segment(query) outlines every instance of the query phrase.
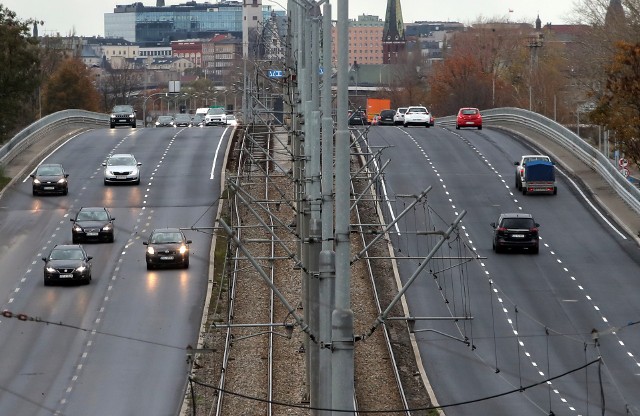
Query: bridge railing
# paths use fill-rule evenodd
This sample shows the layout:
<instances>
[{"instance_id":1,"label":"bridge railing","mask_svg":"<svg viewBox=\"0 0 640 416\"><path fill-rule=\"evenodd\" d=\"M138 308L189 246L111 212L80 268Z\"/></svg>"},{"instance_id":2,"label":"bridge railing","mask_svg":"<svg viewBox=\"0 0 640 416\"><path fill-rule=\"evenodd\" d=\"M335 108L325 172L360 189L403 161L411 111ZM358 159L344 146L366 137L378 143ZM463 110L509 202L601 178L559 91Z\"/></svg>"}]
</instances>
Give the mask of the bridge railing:
<instances>
[{"instance_id":1,"label":"bridge railing","mask_svg":"<svg viewBox=\"0 0 640 416\"><path fill-rule=\"evenodd\" d=\"M64 110L46 116L33 123L22 130L0 148L0 166L3 167L21 152L33 144L45 138L49 138L53 135L59 134L61 136L70 131L80 129L86 129L98 127L104 127L109 125L109 114L97 113L81 110Z\"/></svg>"},{"instance_id":2,"label":"bridge railing","mask_svg":"<svg viewBox=\"0 0 640 416\"><path fill-rule=\"evenodd\" d=\"M545 135L556 143L571 151L582 161L602 176L627 204L640 214L640 190L625 178L609 159L596 148L562 125L540 114L523 109L506 107L482 111L483 121L489 124L493 122L508 122L521 125ZM437 123L446 126L455 126L456 116L449 116L437 119Z\"/></svg>"}]
</instances>

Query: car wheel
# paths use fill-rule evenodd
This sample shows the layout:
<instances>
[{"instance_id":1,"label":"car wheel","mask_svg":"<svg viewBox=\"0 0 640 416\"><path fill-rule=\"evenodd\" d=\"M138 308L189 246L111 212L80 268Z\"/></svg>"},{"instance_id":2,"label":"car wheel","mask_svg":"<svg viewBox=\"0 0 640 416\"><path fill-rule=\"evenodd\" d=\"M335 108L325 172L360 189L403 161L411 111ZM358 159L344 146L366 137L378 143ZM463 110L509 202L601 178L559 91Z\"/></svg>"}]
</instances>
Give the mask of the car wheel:
<instances>
[{"instance_id":1,"label":"car wheel","mask_svg":"<svg viewBox=\"0 0 640 416\"><path fill-rule=\"evenodd\" d=\"M115 128L115 125L114 124L110 124L110 128L113 129Z\"/></svg>"},{"instance_id":2,"label":"car wheel","mask_svg":"<svg viewBox=\"0 0 640 416\"><path fill-rule=\"evenodd\" d=\"M426 128L430 128L431 125L430 124L426 124L425 127Z\"/></svg>"},{"instance_id":3,"label":"car wheel","mask_svg":"<svg viewBox=\"0 0 640 416\"><path fill-rule=\"evenodd\" d=\"M63 191L63 195L66 195L64 196L68 195L68 189L64 189Z\"/></svg>"},{"instance_id":4,"label":"car wheel","mask_svg":"<svg viewBox=\"0 0 640 416\"><path fill-rule=\"evenodd\" d=\"M494 248L496 253L500 253L502 252L502 248L498 245L494 245L496 246Z\"/></svg>"},{"instance_id":5,"label":"car wheel","mask_svg":"<svg viewBox=\"0 0 640 416\"><path fill-rule=\"evenodd\" d=\"M407 125L409 124L405 123L402 125L406 128L409 126Z\"/></svg>"},{"instance_id":6,"label":"car wheel","mask_svg":"<svg viewBox=\"0 0 640 416\"><path fill-rule=\"evenodd\" d=\"M480 126L482 125L478 126L478 130L482 130L482 126Z\"/></svg>"},{"instance_id":7,"label":"car wheel","mask_svg":"<svg viewBox=\"0 0 640 416\"><path fill-rule=\"evenodd\" d=\"M136 128L137 127L136 123L134 123L130 126L133 128Z\"/></svg>"},{"instance_id":8,"label":"car wheel","mask_svg":"<svg viewBox=\"0 0 640 416\"><path fill-rule=\"evenodd\" d=\"M113 234L108 237L108 241L109 243L113 243L114 241L114 236Z\"/></svg>"},{"instance_id":9,"label":"car wheel","mask_svg":"<svg viewBox=\"0 0 640 416\"><path fill-rule=\"evenodd\" d=\"M51 286L51 282L47 279L45 277L44 282L44 286Z\"/></svg>"},{"instance_id":10,"label":"car wheel","mask_svg":"<svg viewBox=\"0 0 640 416\"><path fill-rule=\"evenodd\" d=\"M520 189L519 184L519 182L516 176L515 183L515 188L519 190Z\"/></svg>"},{"instance_id":11,"label":"car wheel","mask_svg":"<svg viewBox=\"0 0 640 416\"><path fill-rule=\"evenodd\" d=\"M72 236L72 244L77 244L81 241L80 240L78 237L74 236Z\"/></svg>"},{"instance_id":12,"label":"car wheel","mask_svg":"<svg viewBox=\"0 0 640 416\"><path fill-rule=\"evenodd\" d=\"M135 185L139 185L140 183L140 178L138 178L134 183Z\"/></svg>"},{"instance_id":13,"label":"car wheel","mask_svg":"<svg viewBox=\"0 0 640 416\"><path fill-rule=\"evenodd\" d=\"M189 267L189 258L186 258L183 264L183 268L186 269L190 268Z\"/></svg>"},{"instance_id":14,"label":"car wheel","mask_svg":"<svg viewBox=\"0 0 640 416\"><path fill-rule=\"evenodd\" d=\"M532 254L539 254L539 247L537 246L533 248L532 249Z\"/></svg>"},{"instance_id":15,"label":"car wheel","mask_svg":"<svg viewBox=\"0 0 640 416\"><path fill-rule=\"evenodd\" d=\"M553 194L554 195L558 194L557 193L557 187L554 187Z\"/></svg>"},{"instance_id":16,"label":"car wheel","mask_svg":"<svg viewBox=\"0 0 640 416\"><path fill-rule=\"evenodd\" d=\"M86 285L89 285L91 281L91 276L89 276L82 282Z\"/></svg>"},{"instance_id":17,"label":"car wheel","mask_svg":"<svg viewBox=\"0 0 640 416\"><path fill-rule=\"evenodd\" d=\"M151 263L147 263L146 266L147 270L151 270L153 269L153 265Z\"/></svg>"},{"instance_id":18,"label":"car wheel","mask_svg":"<svg viewBox=\"0 0 640 416\"><path fill-rule=\"evenodd\" d=\"M460 126L458 125L457 124L455 128L458 130L460 129Z\"/></svg>"},{"instance_id":19,"label":"car wheel","mask_svg":"<svg viewBox=\"0 0 640 416\"><path fill-rule=\"evenodd\" d=\"M527 194L527 190L526 187L522 187L522 194L525 195Z\"/></svg>"},{"instance_id":20,"label":"car wheel","mask_svg":"<svg viewBox=\"0 0 640 416\"><path fill-rule=\"evenodd\" d=\"M37 196L38 195L38 191L34 189L32 191L33 196Z\"/></svg>"}]
</instances>

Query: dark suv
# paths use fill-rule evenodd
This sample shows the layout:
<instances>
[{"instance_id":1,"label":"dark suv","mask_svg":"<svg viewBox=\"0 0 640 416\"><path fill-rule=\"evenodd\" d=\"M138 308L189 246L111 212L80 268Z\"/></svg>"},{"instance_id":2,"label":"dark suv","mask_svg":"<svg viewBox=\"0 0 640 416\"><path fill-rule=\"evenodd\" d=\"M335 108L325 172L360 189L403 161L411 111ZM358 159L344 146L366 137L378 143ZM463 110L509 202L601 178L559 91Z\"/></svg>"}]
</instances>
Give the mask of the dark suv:
<instances>
[{"instance_id":1,"label":"dark suv","mask_svg":"<svg viewBox=\"0 0 640 416\"><path fill-rule=\"evenodd\" d=\"M538 230L539 224L535 222L531 214L519 213L504 213L499 216L497 222L490 224L493 228L493 250L497 253L507 248L524 249L530 250L534 254L539 253L539 237Z\"/></svg>"},{"instance_id":2,"label":"dark suv","mask_svg":"<svg viewBox=\"0 0 640 416\"><path fill-rule=\"evenodd\" d=\"M122 125L131 126L132 128L136 128L136 112L131 105L115 105L111 111L110 118L110 128L114 128L118 125Z\"/></svg>"}]
</instances>

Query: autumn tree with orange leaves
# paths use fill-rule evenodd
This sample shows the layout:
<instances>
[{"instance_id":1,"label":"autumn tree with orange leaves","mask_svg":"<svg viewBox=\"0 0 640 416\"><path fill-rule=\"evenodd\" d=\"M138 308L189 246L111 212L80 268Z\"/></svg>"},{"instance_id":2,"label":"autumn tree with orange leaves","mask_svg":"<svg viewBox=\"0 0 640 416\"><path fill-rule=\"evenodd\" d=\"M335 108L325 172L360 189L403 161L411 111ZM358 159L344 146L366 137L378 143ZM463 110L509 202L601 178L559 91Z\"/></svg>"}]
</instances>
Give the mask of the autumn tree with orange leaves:
<instances>
[{"instance_id":1,"label":"autumn tree with orange leaves","mask_svg":"<svg viewBox=\"0 0 640 416\"><path fill-rule=\"evenodd\" d=\"M79 60L74 58L68 58L60 64L58 68L46 82L43 95L43 113L48 114L61 110L72 109L82 109L90 111L99 111L100 107L100 97L98 92L93 83L89 69Z\"/></svg>"},{"instance_id":2,"label":"autumn tree with orange leaves","mask_svg":"<svg viewBox=\"0 0 640 416\"><path fill-rule=\"evenodd\" d=\"M626 157L636 164L640 162L640 43L632 43L621 41L616 43L616 53L607 71L607 79L605 89L594 111L590 113L591 120L614 132L618 147Z\"/></svg>"}]
</instances>

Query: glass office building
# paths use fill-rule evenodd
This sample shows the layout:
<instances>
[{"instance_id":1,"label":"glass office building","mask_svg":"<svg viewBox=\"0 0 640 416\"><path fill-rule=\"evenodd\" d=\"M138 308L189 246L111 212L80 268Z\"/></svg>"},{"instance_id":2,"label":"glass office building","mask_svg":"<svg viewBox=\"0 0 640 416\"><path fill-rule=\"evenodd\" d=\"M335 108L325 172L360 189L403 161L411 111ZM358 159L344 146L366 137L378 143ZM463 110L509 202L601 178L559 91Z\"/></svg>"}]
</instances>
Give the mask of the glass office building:
<instances>
[{"instance_id":1,"label":"glass office building","mask_svg":"<svg viewBox=\"0 0 640 416\"><path fill-rule=\"evenodd\" d=\"M229 33L242 38L243 2L229 1L218 3L197 3L193 1L185 4L169 6L145 6L141 3L136 3L129 5L120 5L115 8L113 13L105 13L104 17L105 37L121 37L129 41L138 43L153 42L166 42L185 39L202 38L222 33ZM272 14L279 16L286 16L286 10L274 10L270 5L263 5L263 21L268 20Z\"/></svg>"}]
</instances>

